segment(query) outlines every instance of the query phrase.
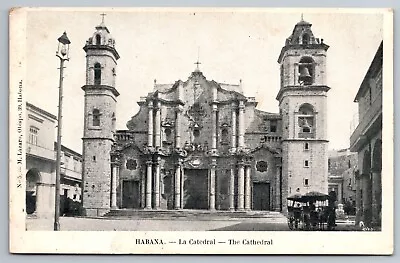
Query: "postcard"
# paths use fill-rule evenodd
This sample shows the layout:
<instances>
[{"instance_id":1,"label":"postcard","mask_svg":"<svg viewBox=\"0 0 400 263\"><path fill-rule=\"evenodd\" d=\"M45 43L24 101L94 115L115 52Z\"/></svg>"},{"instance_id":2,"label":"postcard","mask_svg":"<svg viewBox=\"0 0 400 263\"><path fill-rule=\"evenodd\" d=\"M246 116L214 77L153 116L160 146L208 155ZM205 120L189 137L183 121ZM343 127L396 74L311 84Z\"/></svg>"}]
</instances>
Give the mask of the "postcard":
<instances>
[{"instance_id":1,"label":"postcard","mask_svg":"<svg viewBox=\"0 0 400 263\"><path fill-rule=\"evenodd\" d=\"M10 253L139 254L370 254L389 255L393 253L393 11L389 9L280 8L35 8L23 7L10 10L9 163Z\"/></svg>"}]
</instances>

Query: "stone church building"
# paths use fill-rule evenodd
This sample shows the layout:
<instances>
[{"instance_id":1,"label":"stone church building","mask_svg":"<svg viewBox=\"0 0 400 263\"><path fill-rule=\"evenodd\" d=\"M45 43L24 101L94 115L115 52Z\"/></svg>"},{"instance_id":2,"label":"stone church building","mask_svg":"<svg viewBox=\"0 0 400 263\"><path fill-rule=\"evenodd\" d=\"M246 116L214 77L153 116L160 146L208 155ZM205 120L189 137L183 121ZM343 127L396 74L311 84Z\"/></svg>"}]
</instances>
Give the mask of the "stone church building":
<instances>
[{"instance_id":1,"label":"stone church building","mask_svg":"<svg viewBox=\"0 0 400 263\"><path fill-rule=\"evenodd\" d=\"M117 61L119 57L114 40L104 22L99 25L84 47L86 54L86 84L82 88L85 94L83 153L83 207L86 215L102 215L114 209L195 209L240 211L259 210L286 211L286 198L293 194L314 191L328 193L327 93L330 89L326 83L326 54L329 46L313 35L310 23L302 20L294 26L293 31L286 41L278 57L281 85L276 98L279 103L279 114L258 110L256 98L246 96L241 83L227 84L208 79L198 66L186 80L178 80L172 84L162 84L154 82L153 90L138 101L140 111L127 122L127 130L116 130L116 105L119 94L115 85Z\"/></svg>"}]
</instances>

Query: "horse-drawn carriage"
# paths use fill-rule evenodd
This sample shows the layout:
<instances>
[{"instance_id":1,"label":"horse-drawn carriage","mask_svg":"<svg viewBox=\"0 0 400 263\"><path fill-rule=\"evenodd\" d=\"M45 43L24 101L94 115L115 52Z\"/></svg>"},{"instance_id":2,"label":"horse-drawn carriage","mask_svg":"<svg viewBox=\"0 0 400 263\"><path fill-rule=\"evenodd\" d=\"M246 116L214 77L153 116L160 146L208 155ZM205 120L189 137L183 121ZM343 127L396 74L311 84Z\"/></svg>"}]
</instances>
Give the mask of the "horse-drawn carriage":
<instances>
[{"instance_id":1,"label":"horse-drawn carriage","mask_svg":"<svg viewBox=\"0 0 400 263\"><path fill-rule=\"evenodd\" d=\"M335 210L334 200L328 195L322 193L316 192L310 192L303 195L297 194L287 197L288 211L288 225L291 230L333 230L336 225Z\"/></svg>"}]
</instances>

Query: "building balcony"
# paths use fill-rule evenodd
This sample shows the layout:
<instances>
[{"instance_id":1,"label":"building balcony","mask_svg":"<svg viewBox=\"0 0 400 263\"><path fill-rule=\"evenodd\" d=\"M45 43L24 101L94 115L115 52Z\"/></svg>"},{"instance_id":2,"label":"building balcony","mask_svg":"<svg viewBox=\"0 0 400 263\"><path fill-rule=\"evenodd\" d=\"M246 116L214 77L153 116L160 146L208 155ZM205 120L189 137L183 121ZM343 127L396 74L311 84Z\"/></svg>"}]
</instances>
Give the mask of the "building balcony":
<instances>
[{"instance_id":1,"label":"building balcony","mask_svg":"<svg viewBox=\"0 0 400 263\"><path fill-rule=\"evenodd\" d=\"M56 161L56 152L52 149L50 149L33 144L27 142L27 145L26 154L29 155L33 156L37 158L44 159L52 161Z\"/></svg>"},{"instance_id":2,"label":"building balcony","mask_svg":"<svg viewBox=\"0 0 400 263\"><path fill-rule=\"evenodd\" d=\"M352 133L350 139L350 150L354 152L358 152L368 140L368 137L373 134L382 129L382 93L380 93L373 102L370 106L365 112L360 114L359 122L355 129Z\"/></svg>"},{"instance_id":3,"label":"building balcony","mask_svg":"<svg viewBox=\"0 0 400 263\"><path fill-rule=\"evenodd\" d=\"M131 131L125 130L118 130L114 135L114 139L118 142L120 142L129 141L133 139L133 135Z\"/></svg>"},{"instance_id":4,"label":"building balcony","mask_svg":"<svg viewBox=\"0 0 400 263\"><path fill-rule=\"evenodd\" d=\"M262 143L279 142L281 142L282 138L281 136L275 135L265 135L266 136L262 137L261 142Z\"/></svg>"},{"instance_id":5,"label":"building balcony","mask_svg":"<svg viewBox=\"0 0 400 263\"><path fill-rule=\"evenodd\" d=\"M82 175L81 172L76 171L69 169L65 167L61 167L61 175L66 178L75 181L79 181L79 183L82 179Z\"/></svg>"}]
</instances>

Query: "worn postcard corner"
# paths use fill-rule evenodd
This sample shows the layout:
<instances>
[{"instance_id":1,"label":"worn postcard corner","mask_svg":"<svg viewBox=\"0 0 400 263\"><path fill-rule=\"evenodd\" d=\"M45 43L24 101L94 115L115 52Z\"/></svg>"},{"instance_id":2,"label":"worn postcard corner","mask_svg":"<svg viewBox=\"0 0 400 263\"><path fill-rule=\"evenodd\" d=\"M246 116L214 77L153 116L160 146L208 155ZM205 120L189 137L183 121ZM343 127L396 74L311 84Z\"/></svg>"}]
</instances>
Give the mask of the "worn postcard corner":
<instances>
[{"instance_id":1,"label":"worn postcard corner","mask_svg":"<svg viewBox=\"0 0 400 263\"><path fill-rule=\"evenodd\" d=\"M170 254L370 254L389 255L393 252L393 11L388 9L148 8L17 8L10 9L10 120L9 125L10 253Z\"/></svg>"}]
</instances>

